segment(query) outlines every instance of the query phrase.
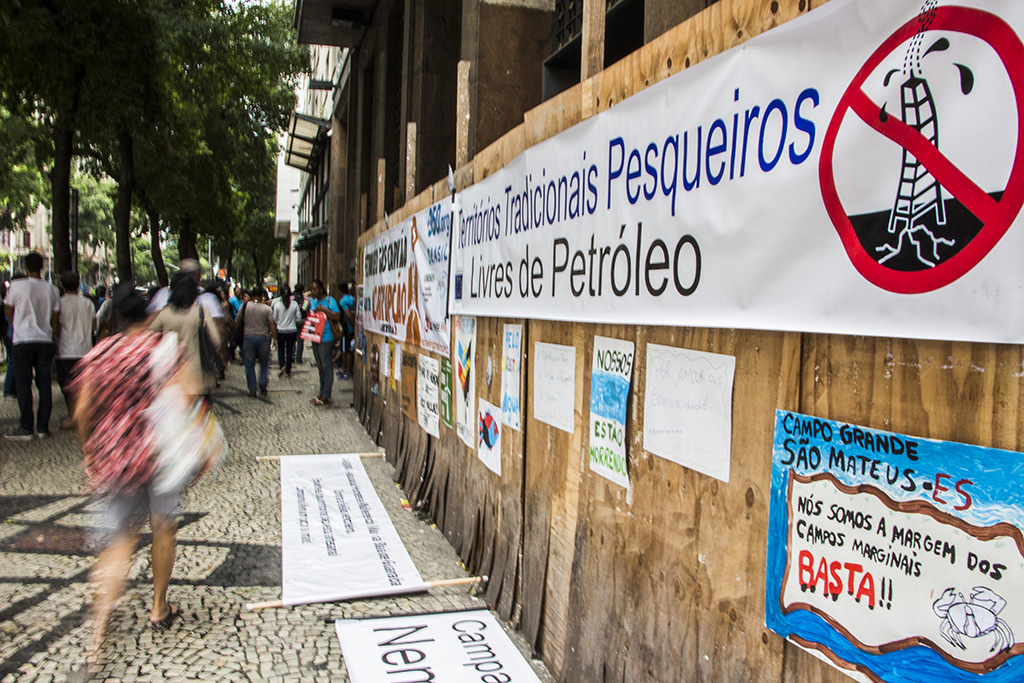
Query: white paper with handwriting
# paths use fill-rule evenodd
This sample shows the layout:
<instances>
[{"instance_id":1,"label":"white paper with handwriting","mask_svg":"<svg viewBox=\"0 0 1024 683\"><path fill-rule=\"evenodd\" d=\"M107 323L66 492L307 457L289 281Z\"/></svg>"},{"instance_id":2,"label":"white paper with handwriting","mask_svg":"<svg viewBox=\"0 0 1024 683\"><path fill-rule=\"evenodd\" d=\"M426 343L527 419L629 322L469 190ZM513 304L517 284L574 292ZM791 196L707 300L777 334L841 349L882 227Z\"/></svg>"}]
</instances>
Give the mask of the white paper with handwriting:
<instances>
[{"instance_id":1,"label":"white paper with handwriting","mask_svg":"<svg viewBox=\"0 0 1024 683\"><path fill-rule=\"evenodd\" d=\"M646 389L644 401L644 450L725 482L729 482L731 437L731 403L735 364L735 357L652 344L647 344Z\"/></svg>"}]
</instances>

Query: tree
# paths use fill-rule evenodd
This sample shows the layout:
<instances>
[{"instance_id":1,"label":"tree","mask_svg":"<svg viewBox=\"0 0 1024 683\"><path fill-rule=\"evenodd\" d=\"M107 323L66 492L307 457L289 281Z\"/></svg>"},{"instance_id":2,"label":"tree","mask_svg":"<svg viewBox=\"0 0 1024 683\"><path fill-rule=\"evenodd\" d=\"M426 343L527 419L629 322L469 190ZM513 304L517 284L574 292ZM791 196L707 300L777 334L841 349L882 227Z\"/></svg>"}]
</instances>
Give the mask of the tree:
<instances>
[{"instance_id":1,"label":"tree","mask_svg":"<svg viewBox=\"0 0 1024 683\"><path fill-rule=\"evenodd\" d=\"M86 244L94 254L101 248L106 252L115 247L114 220L114 205L116 193L116 184L107 177L97 178L87 173L77 172L72 179L72 188L78 190L79 196L79 249ZM84 275L93 271L97 264L85 259L79 259L79 272Z\"/></svg>"},{"instance_id":2,"label":"tree","mask_svg":"<svg viewBox=\"0 0 1024 683\"><path fill-rule=\"evenodd\" d=\"M117 197L114 207L118 275L122 280L132 276L131 221L134 197L139 200L148 217L153 264L163 263L159 253L161 225L177 235L181 256L197 256L196 239L201 234L232 245L255 213L248 176L274 151L267 143L281 131L294 104L294 85L308 58L308 49L296 45L289 8L280 0L265 4L251 0L13 0L0 6L0 103L40 123L49 141L45 154L37 155L36 164L48 164L53 202L54 269L70 267L69 219L72 156L86 156L93 170L117 180Z\"/></svg>"},{"instance_id":3,"label":"tree","mask_svg":"<svg viewBox=\"0 0 1024 683\"><path fill-rule=\"evenodd\" d=\"M39 133L38 128L27 118L13 114L0 105L0 229L11 229L23 227L26 220L40 204L46 204L48 200L44 182L36 161L36 145Z\"/></svg>"},{"instance_id":4,"label":"tree","mask_svg":"<svg viewBox=\"0 0 1024 683\"><path fill-rule=\"evenodd\" d=\"M47 132L49 143L45 156L38 154L37 163L50 162L49 176L52 197L54 270L61 273L71 267L69 227L70 221L70 183L75 133L102 118L103 105L124 68L107 59L109 46L125 42L123 34L111 33L112 22L104 20L127 4L114 0L18 0L4 3L0 11L0 81L5 84L0 96L6 107L37 119Z\"/></svg>"},{"instance_id":5,"label":"tree","mask_svg":"<svg viewBox=\"0 0 1024 683\"><path fill-rule=\"evenodd\" d=\"M294 89L297 76L308 63L308 50L295 44L290 9L284 3L226 2L207 0L196 3L184 2L189 11L174 11L163 18L167 30L168 116L154 137L137 139L137 194L176 232L181 256L199 257L196 241L201 235L214 239L220 253L235 250L240 234L252 235L253 186L266 193L268 185L252 178L263 177L265 166L276 163L276 136L284 127L295 102ZM271 181L268 198L273 201L274 187Z\"/></svg>"}]
</instances>

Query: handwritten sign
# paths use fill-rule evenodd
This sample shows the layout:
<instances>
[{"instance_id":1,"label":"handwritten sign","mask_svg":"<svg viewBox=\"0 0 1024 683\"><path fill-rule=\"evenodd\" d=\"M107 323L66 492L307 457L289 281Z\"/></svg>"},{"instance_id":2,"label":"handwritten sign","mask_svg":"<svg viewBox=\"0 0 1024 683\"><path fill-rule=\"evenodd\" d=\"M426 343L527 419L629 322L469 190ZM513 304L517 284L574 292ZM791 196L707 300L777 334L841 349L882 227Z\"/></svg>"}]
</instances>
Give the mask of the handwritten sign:
<instances>
[{"instance_id":1,"label":"handwritten sign","mask_svg":"<svg viewBox=\"0 0 1024 683\"><path fill-rule=\"evenodd\" d=\"M627 402L631 382L634 351L633 342L596 336L594 340L593 363L591 373L590 427L589 436L588 461L591 470L621 486L628 488L629 484L626 456L626 424Z\"/></svg>"},{"instance_id":2,"label":"handwritten sign","mask_svg":"<svg viewBox=\"0 0 1024 683\"><path fill-rule=\"evenodd\" d=\"M479 399L478 432L478 455L481 461L495 474L501 475L501 412L499 408L482 399Z\"/></svg>"},{"instance_id":3,"label":"handwritten sign","mask_svg":"<svg viewBox=\"0 0 1024 683\"><path fill-rule=\"evenodd\" d=\"M439 439L439 406L438 402L439 386L439 365L437 360L419 353L417 389L418 403L417 419L419 424L431 436Z\"/></svg>"},{"instance_id":4,"label":"handwritten sign","mask_svg":"<svg viewBox=\"0 0 1024 683\"><path fill-rule=\"evenodd\" d=\"M644 404L644 446L645 450L725 482L729 481L731 434L731 401L735 364L733 357L653 344L647 346L646 390Z\"/></svg>"},{"instance_id":5,"label":"handwritten sign","mask_svg":"<svg viewBox=\"0 0 1024 683\"><path fill-rule=\"evenodd\" d=\"M521 324L506 324L504 328L501 367L501 397L502 419L503 424L517 430L521 429L521 416L520 395L522 344L523 333Z\"/></svg>"},{"instance_id":6,"label":"handwritten sign","mask_svg":"<svg viewBox=\"0 0 1024 683\"><path fill-rule=\"evenodd\" d=\"M380 345L380 369L382 378L390 377L391 373L391 345L386 341Z\"/></svg>"},{"instance_id":7,"label":"handwritten sign","mask_svg":"<svg viewBox=\"0 0 1024 683\"><path fill-rule=\"evenodd\" d=\"M1020 681L1024 665L1024 495L1020 488L1024 454L959 444L933 441L778 410L776 416L769 525L766 624L780 634L796 636L801 644L818 650L840 665L853 664L880 680L913 683L953 680Z\"/></svg>"},{"instance_id":8,"label":"handwritten sign","mask_svg":"<svg viewBox=\"0 0 1024 683\"><path fill-rule=\"evenodd\" d=\"M534 418L571 434L575 428L574 412L575 402L575 372L576 352L575 347L535 342L533 362L533 412Z\"/></svg>"}]
</instances>

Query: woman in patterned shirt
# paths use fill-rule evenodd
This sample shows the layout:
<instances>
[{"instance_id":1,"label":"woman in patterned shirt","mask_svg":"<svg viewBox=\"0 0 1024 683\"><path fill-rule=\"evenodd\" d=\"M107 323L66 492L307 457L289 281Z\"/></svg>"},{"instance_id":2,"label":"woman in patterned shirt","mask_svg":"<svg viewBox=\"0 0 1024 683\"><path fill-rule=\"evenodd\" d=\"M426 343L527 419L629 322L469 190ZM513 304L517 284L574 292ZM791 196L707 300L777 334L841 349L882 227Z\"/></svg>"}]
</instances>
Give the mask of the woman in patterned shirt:
<instances>
[{"instance_id":1,"label":"woman in patterned shirt","mask_svg":"<svg viewBox=\"0 0 1024 683\"><path fill-rule=\"evenodd\" d=\"M92 492L109 500L104 525L114 529L98 558L90 577L94 588L93 617L93 636L89 651L89 666L92 670L97 665L110 615L123 590L125 580L146 516L150 519L153 535L151 550L154 596L148 625L156 630L166 630L180 614L178 606L167 602L167 590L176 552L176 516L181 490L158 493L151 485L155 472L154 434L145 411L159 391L170 382L178 383L182 391L193 395L199 392L189 373L177 373L171 377L155 377L151 369L150 355L161 339L161 334L146 330L146 302L129 288L115 299L115 308L129 326L122 333L101 341L81 362L82 372L74 381L81 397L77 403L76 420L85 453L85 466Z\"/></svg>"}]
</instances>

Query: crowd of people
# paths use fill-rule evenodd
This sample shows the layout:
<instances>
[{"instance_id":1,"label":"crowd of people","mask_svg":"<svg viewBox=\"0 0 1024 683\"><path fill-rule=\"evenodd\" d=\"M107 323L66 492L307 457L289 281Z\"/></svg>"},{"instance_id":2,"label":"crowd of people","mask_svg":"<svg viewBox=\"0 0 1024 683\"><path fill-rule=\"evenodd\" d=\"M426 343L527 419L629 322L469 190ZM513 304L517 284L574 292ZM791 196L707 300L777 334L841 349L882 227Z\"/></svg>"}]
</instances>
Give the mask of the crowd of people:
<instances>
[{"instance_id":1,"label":"crowd of people","mask_svg":"<svg viewBox=\"0 0 1024 683\"><path fill-rule=\"evenodd\" d=\"M182 468L168 457L184 450L211 450L190 447L189 434L199 434L196 443L208 444L209 428L219 431L204 399L214 392L227 367L241 355L249 395L258 398L268 394L270 351L277 348L278 377L291 378L294 367L302 363L304 322L318 322L310 340L319 378L318 394L310 400L314 406L330 405L334 380L351 378L355 325L355 282L339 284L340 300L330 296L321 280L313 280L307 293L301 284L281 286L274 298L261 286L247 291L218 282L202 287L200 263L186 258L168 285L142 294L126 283L85 296L77 273L65 272L59 279L60 288L43 278L44 257L34 251L23 258L24 273L3 284L2 336L9 360L3 395L17 398L20 424L4 436L15 441L50 437L52 367L69 412L61 428L77 430L83 444L85 471L92 493L107 500L101 551L91 574L93 634L87 672L94 671L102 650L109 617L123 590L128 569L147 518L152 528L151 562L154 594L148 626L165 631L182 614L168 599L167 592L176 552L176 515L184 488L211 465L212 454L187 465L194 469L174 479L167 473ZM33 411L33 381L39 399Z\"/></svg>"},{"instance_id":2,"label":"crowd of people","mask_svg":"<svg viewBox=\"0 0 1024 683\"><path fill-rule=\"evenodd\" d=\"M322 310L331 324L325 326L319 342L310 342L319 378L319 392L310 402L318 407L330 404L334 379L346 380L352 377L355 325L355 281L338 283L339 298L329 295L322 280L312 280L307 292L301 283L280 286L274 296L259 286L248 290L219 281L201 285L199 263L186 258L167 287L151 289L142 296L152 331L176 331L186 346L185 364L190 367L207 397L224 377L224 370L203 369L200 362L199 330L202 326L224 367L232 361L243 364L249 396L259 397L268 395L271 353L275 348L279 377L291 378L294 366L301 366L306 341L299 336L308 313ZM132 287L96 288L90 293L84 293L77 273L65 272L54 285L42 277L43 257L34 251L24 258L24 272L17 272L9 283L0 283L0 297L4 302L0 331L8 362L3 384L3 397L19 401L20 425L5 435L7 439L24 440L50 437L53 372L68 408L69 417L60 428L72 430L75 396L68 388L77 364L98 341L119 333L128 323L117 313L115 292L135 291ZM38 396L38 408L33 415L33 382Z\"/></svg>"}]
</instances>

